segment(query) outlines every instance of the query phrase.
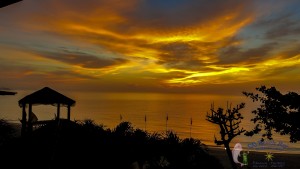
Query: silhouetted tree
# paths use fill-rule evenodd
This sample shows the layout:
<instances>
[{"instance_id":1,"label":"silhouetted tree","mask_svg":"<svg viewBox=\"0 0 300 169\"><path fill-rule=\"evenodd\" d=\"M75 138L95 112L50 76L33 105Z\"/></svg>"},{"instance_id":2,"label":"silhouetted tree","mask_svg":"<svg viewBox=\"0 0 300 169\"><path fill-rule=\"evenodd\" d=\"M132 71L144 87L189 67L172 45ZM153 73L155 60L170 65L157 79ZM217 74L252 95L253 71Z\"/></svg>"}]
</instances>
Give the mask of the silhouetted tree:
<instances>
[{"instance_id":1,"label":"silhouetted tree","mask_svg":"<svg viewBox=\"0 0 300 169\"><path fill-rule=\"evenodd\" d=\"M133 135L134 131L134 129L131 123L127 121L123 121L125 122L121 122L119 125L118 124L115 128L113 132L118 135L123 136L128 136Z\"/></svg>"},{"instance_id":2,"label":"silhouetted tree","mask_svg":"<svg viewBox=\"0 0 300 169\"><path fill-rule=\"evenodd\" d=\"M272 139L272 130L283 135L290 135L290 142L296 142L300 140L300 122L299 124L300 116L300 95L294 92L289 92L286 94L282 94L274 87L267 88L266 86L262 86L255 89L262 94L257 94L245 92L242 93L250 98L255 102L261 102L260 107L251 112L256 116L251 120L256 125L253 130L245 133L245 135L250 136L260 133L263 128L264 132L262 135L262 141L266 136L268 139Z\"/></svg>"},{"instance_id":3,"label":"silhouetted tree","mask_svg":"<svg viewBox=\"0 0 300 169\"><path fill-rule=\"evenodd\" d=\"M215 143L218 145L224 145L226 149L227 154L230 160L231 164L234 169L236 169L236 165L233 160L232 153L230 149L229 145L232 139L237 136L244 132L245 132L245 130L239 126L243 118L240 112L238 111L245 107L245 103L241 103L239 106L238 104L236 108L231 109L231 106L224 111L223 108L219 108L216 110L214 110L214 106L212 104L211 109L211 114L207 113L207 118L206 120L212 123L217 124L219 125L220 129L220 134L221 138L222 139L218 140L215 135Z\"/></svg>"}]
</instances>

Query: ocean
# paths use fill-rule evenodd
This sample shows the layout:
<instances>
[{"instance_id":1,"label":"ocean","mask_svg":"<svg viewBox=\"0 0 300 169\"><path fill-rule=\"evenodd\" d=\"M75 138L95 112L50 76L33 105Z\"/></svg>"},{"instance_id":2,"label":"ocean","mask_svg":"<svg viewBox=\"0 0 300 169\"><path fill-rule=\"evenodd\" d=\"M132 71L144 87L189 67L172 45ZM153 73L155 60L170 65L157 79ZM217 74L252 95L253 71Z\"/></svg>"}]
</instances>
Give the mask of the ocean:
<instances>
[{"instance_id":1,"label":"ocean","mask_svg":"<svg viewBox=\"0 0 300 169\"><path fill-rule=\"evenodd\" d=\"M214 136L219 137L219 126L211 123L206 120L206 116L213 103L215 110L219 107L225 108L231 106L233 107L242 102L246 103L246 107L240 111L244 117L240 126L248 130L252 128L253 124L249 121L253 116L251 112L259 105L253 102L242 94L237 96L219 95L183 94L142 93L108 93L86 92L60 92L76 101L76 105L71 108L71 120L79 120L92 119L97 124L102 124L107 128L114 129L121 121L130 121L134 128L139 128L150 133L156 132L162 134L170 130L174 132L182 139L191 137L199 139L206 145L214 146ZM260 136L248 137L241 135L232 140L232 147L236 143L241 143L244 149L259 151L272 151L288 153L295 153L300 154L300 143L289 143L289 136L274 135L274 142L269 142L263 145L259 144ZM14 96L0 96L0 118L3 118L13 123L19 123L22 111L17 101L34 91L16 91L19 93ZM37 105L33 107L33 111L37 116L39 120L47 120L55 118L56 107L49 105ZM62 118L66 118L67 114L67 109L62 106L61 111ZM286 145L283 150L281 145Z\"/></svg>"}]
</instances>

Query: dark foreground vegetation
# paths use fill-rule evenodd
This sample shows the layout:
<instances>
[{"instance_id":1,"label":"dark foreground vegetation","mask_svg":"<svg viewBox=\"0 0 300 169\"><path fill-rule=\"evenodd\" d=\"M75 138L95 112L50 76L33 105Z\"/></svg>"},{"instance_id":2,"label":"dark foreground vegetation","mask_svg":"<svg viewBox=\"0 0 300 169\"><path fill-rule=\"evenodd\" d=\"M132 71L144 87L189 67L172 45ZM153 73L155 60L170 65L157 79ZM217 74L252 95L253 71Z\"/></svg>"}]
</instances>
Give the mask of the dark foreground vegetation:
<instances>
[{"instance_id":1,"label":"dark foreground vegetation","mask_svg":"<svg viewBox=\"0 0 300 169\"><path fill-rule=\"evenodd\" d=\"M122 122L113 129L108 129L101 125L97 125L91 120L86 120L82 122L76 122L61 120L59 122L55 121L35 130L29 135L23 138L19 137L6 139L0 146L1 155L1 166L5 168L55 169L58 168L71 169L75 168L120 169L132 168L165 169L206 169L216 169L223 168L219 161L213 156L209 155L205 146L200 140L189 138L183 140L171 131L164 134L157 134L159 133L150 134L142 130L133 128L130 122Z\"/></svg>"}]
</instances>

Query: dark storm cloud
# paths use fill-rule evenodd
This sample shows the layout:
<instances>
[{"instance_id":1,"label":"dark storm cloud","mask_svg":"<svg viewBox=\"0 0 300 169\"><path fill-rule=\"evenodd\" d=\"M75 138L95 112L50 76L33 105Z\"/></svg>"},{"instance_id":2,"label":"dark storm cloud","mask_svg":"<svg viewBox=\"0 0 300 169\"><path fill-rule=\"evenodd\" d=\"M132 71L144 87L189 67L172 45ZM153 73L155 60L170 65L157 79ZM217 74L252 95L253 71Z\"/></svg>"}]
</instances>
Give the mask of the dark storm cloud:
<instances>
[{"instance_id":1,"label":"dark storm cloud","mask_svg":"<svg viewBox=\"0 0 300 169\"><path fill-rule=\"evenodd\" d=\"M211 45L212 46L214 45L210 43L188 42L190 43L178 42L173 42L175 43L163 44L159 44L158 50L162 53L158 56L159 62L158 60L158 64L162 64L166 66L167 67L183 69L190 70L207 70L209 69L204 66L207 66L206 61L212 59L208 57L213 55L212 51L206 49Z\"/></svg>"},{"instance_id":2,"label":"dark storm cloud","mask_svg":"<svg viewBox=\"0 0 300 169\"><path fill-rule=\"evenodd\" d=\"M288 48L283 50L280 55L285 58L290 58L295 56L300 55L300 50L299 45L300 47L300 42L294 42L293 44L288 46Z\"/></svg>"},{"instance_id":3,"label":"dark storm cloud","mask_svg":"<svg viewBox=\"0 0 300 169\"><path fill-rule=\"evenodd\" d=\"M266 35L265 33L266 38L271 39L275 39L287 36L300 35L300 24L292 23L291 21L291 24L285 24L283 23L276 26L275 26L268 31L267 30Z\"/></svg>"},{"instance_id":4,"label":"dark storm cloud","mask_svg":"<svg viewBox=\"0 0 300 169\"><path fill-rule=\"evenodd\" d=\"M45 52L39 51L38 54L39 56L63 62L71 65L75 65L80 66L84 68L104 68L119 65L126 63L127 63L127 60L120 58L105 58L102 56L97 56L78 51L71 51L67 49L62 49L62 50L55 52Z\"/></svg>"},{"instance_id":5,"label":"dark storm cloud","mask_svg":"<svg viewBox=\"0 0 300 169\"><path fill-rule=\"evenodd\" d=\"M274 43L268 43L263 45L256 48L254 48L246 49L246 50L239 46L232 46L225 48L221 49L219 54L220 64L228 64L247 63L253 63L262 61L268 59L268 56L269 58L271 53L278 45L278 43Z\"/></svg>"}]
</instances>

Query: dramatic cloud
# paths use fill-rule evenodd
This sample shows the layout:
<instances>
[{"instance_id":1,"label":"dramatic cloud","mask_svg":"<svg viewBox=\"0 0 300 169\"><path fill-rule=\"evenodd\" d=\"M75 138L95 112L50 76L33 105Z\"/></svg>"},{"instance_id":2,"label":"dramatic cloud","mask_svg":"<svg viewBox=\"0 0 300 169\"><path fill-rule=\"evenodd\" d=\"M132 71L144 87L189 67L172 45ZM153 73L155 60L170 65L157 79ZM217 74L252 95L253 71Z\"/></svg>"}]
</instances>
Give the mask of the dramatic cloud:
<instances>
[{"instance_id":1,"label":"dramatic cloud","mask_svg":"<svg viewBox=\"0 0 300 169\"><path fill-rule=\"evenodd\" d=\"M279 38L286 37L292 35L299 35L300 31L300 26L299 21L300 21L298 17L293 14L288 14L281 16L273 17L263 20L261 20L254 24L254 26L266 29L265 36L265 38L270 39L274 39L278 40Z\"/></svg>"},{"instance_id":2,"label":"dramatic cloud","mask_svg":"<svg viewBox=\"0 0 300 169\"><path fill-rule=\"evenodd\" d=\"M64 50L56 52L40 52L40 55L47 58L57 60L68 64L80 66L84 68L103 68L112 67L116 65L120 65L127 62L125 59L119 58L106 58L106 59L100 56L100 57L81 52L75 52L64 49Z\"/></svg>"},{"instance_id":3,"label":"dramatic cloud","mask_svg":"<svg viewBox=\"0 0 300 169\"><path fill-rule=\"evenodd\" d=\"M258 82L270 79L276 79L281 80L299 71L299 54L300 14L296 6L300 4L296 1L274 3L270 1L230 1L219 0L215 1L205 0L196 1L192 0L130 0L126 1L118 0L90 0L84 2L80 0L45 0L41 1L28 0L0 9L0 44L2 67L12 67L0 75L11 76L10 80L15 82L19 79L31 78L35 82L40 78L48 82L59 80L65 85L70 84L101 86L106 89L110 87L114 90L120 89L129 90L162 91L177 89L177 87L194 90L195 88L210 85L233 85Z\"/></svg>"},{"instance_id":4,"label":"dramatic cloud","mask_svg":"<svg viewBox=\"0 0 300 169\"><path fill-rule=\"evenodd\" d=\"M219 58L220 58L220 63L223 64L229 64L248 63L256 63L267 59L271 56L271 52L279 45L276 43L267 43L269 44L264 44L258 47L259 48L254 48L248 49L243 51L241 47L235 46L231 46L227 48L224 48L221 50Z\"/></svg>"}]
</instances>

